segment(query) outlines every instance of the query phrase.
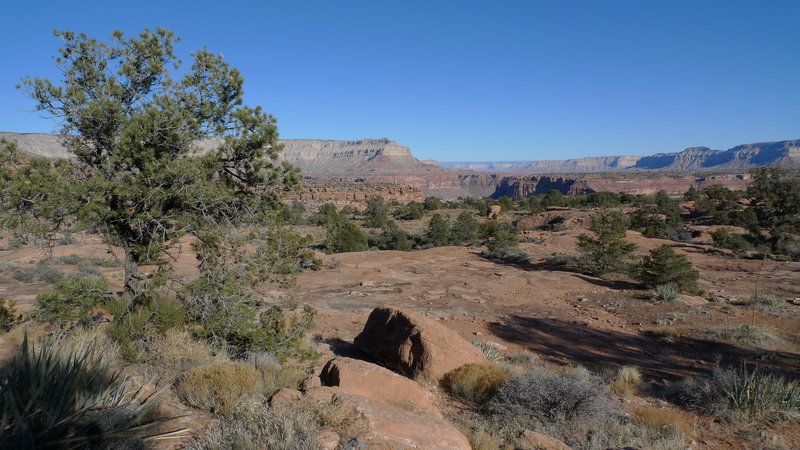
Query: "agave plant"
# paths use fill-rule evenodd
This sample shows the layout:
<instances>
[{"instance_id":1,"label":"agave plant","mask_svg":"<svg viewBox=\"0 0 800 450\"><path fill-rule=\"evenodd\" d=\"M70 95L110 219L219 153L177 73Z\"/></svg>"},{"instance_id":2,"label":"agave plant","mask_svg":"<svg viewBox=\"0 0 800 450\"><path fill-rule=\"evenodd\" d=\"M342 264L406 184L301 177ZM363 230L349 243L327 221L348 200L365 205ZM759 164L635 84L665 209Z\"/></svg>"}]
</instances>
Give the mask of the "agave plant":
<instances>
[{"instance_id":1,"label":"agave plant","mask_svg":"<svg viewBox=\"0 0 800 450\"><path fill-rule=\"evenodd\" d=\"M113 371L91 345L88 350L63 348L63 341L56 340L33 345L26 336L21 347L12 362L0 371L0 448L79 448L94 447L110 441L142 434L146 428L156 425L159 421L141 422L144 417L156 404L157 394L143 396L141 390L131 391L126 388L126 378L118 371Z\"/></svg>"}]
</instances>

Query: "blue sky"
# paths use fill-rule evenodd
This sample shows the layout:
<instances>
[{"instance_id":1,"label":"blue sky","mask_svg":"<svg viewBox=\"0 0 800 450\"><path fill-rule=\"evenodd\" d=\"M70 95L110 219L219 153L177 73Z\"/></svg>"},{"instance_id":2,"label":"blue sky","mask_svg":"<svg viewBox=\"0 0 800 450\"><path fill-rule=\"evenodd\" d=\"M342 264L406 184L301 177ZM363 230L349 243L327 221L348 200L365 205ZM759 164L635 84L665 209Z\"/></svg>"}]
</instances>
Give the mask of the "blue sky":
<instances>
[{"instance_id":1,"label":"blue sky","mask_svg":"<svg viewBox=\"0 0 800 450\"><path fill-rule=\"evenodd\" d=\"M34 104L13 87L25 75L56 77L51 58L61 42L51 34L53 29L81 31L106 40L115 28L134 34L149 26L171 28L183 39L177 49L185 61L189 52L204 46L223 55L244 73L247 105L260 105L278 117L283 138L355 139L388 137L412 148L416 157L447 161L564 159L574 157L678 151L690 146L725 148L744 143L800 138L800 1L615 1L431 1L306 1L212 2L128 1L74 2L49 1L7 3L0 20L4 64L0 74L0 131L52 132L57 125L31 112Z\"/></svg>"}]
</instances>

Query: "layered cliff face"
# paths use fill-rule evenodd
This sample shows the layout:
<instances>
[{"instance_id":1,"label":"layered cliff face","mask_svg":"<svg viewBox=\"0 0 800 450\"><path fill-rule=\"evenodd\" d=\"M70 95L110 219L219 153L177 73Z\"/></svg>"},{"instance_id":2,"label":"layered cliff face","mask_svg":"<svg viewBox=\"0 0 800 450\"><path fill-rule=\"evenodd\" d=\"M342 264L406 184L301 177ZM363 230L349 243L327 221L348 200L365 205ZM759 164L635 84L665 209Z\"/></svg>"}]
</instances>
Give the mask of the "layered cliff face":
<instances>
[{"instance_id":1,"label":"layered cliff face","mask_svg":"<svg viewBox=\"0 0 800 450\"><path fill-rule=\"evenodd\" d=\"M299 200L305 203L317 204L330 203L343 207L350 205L362 210L367 207L367 199L374 196L380 197L386 202L397 202L401 204L407 204L411 202L421 202L425 200L420 188L414 186L382 183L348 183L336 182L326 183L307 180L300 189L287 195L287 200Z\"/></svg>"},{"instance_id":2,"label":"layered cliff face","mask_svg":"<svg viewBox=\"0 0 800 450\"><path fill-rule=\"evenodd\" d=\"M358 173L412 171L419 171L432 168L413 157L409 148L388 139L366 139L351 141L313 140L282 140L283 149L281 159L293 164L307 174Z\"/></svg>"},{"instance_id":3,"label":"layered cliff face","mask_svg":"<svg viewBox=\"0 0 800 450\"><path fill-rule=\"evenodd\" d=\"M683 171L722 170L743 170L770 165L800 165L800 140L782 141L742 145L726 150L715 150L705 147L693 147L677 153L660 153L649 156L625 156L591 157L565 160L517 162L441 162L441 166L446 168L465 169L487 172L530 173L593 173L642 170Z\"/></svg>"}]
</instances>

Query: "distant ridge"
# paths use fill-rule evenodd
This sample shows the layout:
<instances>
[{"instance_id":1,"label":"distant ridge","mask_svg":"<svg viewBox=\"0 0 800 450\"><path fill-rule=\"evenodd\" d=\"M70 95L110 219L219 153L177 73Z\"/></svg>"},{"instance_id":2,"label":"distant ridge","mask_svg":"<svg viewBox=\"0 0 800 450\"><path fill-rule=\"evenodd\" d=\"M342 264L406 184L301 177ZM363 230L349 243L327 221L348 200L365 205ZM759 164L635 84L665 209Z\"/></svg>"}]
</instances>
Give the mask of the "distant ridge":
<instances>
[{"instance_id":1,"label":"distant ridge","mask_svg":"<svg viewBox=\"0 0 800 450\"><path fill-rule=\"evenodd\" d=\"M800 140L780 141L740 145L727 150L715 150L705 147L693 147L677 153L659 153L649 156L621 156L591 157L563 160L528 161L516 162L439 162L440 166L444 168L463 169L483 172L520 173L590 173L647 170L670 171L737 170L744 170L762 166L775 165L787 166L800 164Z\"/></svg>"}]
</instances>

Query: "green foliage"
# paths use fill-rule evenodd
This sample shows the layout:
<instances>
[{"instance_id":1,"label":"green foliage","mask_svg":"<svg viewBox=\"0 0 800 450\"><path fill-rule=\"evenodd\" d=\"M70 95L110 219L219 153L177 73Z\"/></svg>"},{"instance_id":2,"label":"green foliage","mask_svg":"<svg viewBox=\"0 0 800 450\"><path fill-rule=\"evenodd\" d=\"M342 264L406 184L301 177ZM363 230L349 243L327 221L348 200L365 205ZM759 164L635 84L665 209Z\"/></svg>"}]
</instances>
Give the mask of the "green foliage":
<instances>
[{"instance_id":1,"label":"green foliage","mask_svg":"<svg viewBox=\"0 0 800 450\"><path fill-rule=\"evenodd\" d=\"M522 264L529 262L531 258L529 253L519 248L519 240L516 228L512 225L508 223L502 223L497 226L493 233L493 238L487 244L487 250L482 254L488 258L504 262Z\"/></svg>"},{"instance_id":2,"label":"green foliage","mask_svg":"<svg viewBox=\"0 0 800 450\"><path fill-rule=\"evenodd\" d=\"M0 296L0 333L4 333L10 331L13 326L21 320L21 315L16 313L16 303L8 300Z\"/></svg>"},{"instance_id":3,"label":"green foliage","mask_svg":"<svg viewBox=\"0 0 800 450\"><path fill-rule=\"evenodd\" d=\"M367 237L354 223L347 221L342 220L329 224L326 228L326 248L329 253L360 252L368 250L369 246Z\"/></svg>"},{"instance_id":4,"label":"green foliage","mask_svg":"<svg viewBox=\"0 0 800 450\"><path fill-rule=\"evenodd\" d=\"M35 280L45 283L51 284L61 280L64 276L63 272L55 268L40 264L33 267L21 268L16 269L12 272L11 277L16 280L25 283L31 283Z\"/></svg>"},{"instance_id":5,"label":"green foliage","mask_svg":"<svg viewBox=\"0 0 800 450\"><path fill-rule=\"evenodd\" d=\"M662 285L673 285L680 291L693 291L697 289L697 281L700 275L685 255L678 254L668 245L664 244L652 250L644 257L639 265L632 270L634 278L651 288Z\"/></svg>"},{"instance_id":6,"label":"green foliage","mask_svg":"<svg viewBox=\"0 0 800 450\"><path fill-rule=\"evenodd\" d=\"M478 222L469 211L462 211L453 223L451 231L451 238L454 243L471 243L477 239L478 229Z\"/></svg>"},{"instance_id":7,"label":"green foliage","mask_svg":"<svg viewBox=\"0 0 800 450\"><path fill-rule=\"evenodd\" d=\"M586 234L581 234L578 238L578 250L582 252L579 258L580 267L592 274L598 275L604 273L625 270L637 246L625 240L627 225L626 217L616 211L604 210L592 215L589 230L593 232L596 237L591 237Z\"/></svg>"},{"instance_id":8,"label":"green foliage","mask_svg":"<svg viewBox=\"0 0 800 450\"><path fill-rule=\"evenodd\" d=\"M365 212L364 222L364 226L372 228L379 228L384 226L388 219L388 206L386 205L381 197L375 196L367 199L367 208Z\"/></svg>"},{"instance_id":9,"label":"green foliage","mask_svg":"<svg viewBox=\"0 0 800 450\"><path fill-rule=\"evenodd\" d=\"M431 245L437 247L451 245L450 225L448 219L444 216L436 212L431 218L430 222L429 222L426 234L426 242Z\"/></svg>"},{"instance_id":10,"label":"green foliage","mask_svg":"<svg viewBox=\"0 0 800 450\"><path fill-rule=\"evenodd\" d=\"M680 291L675 285L671 284L665 284L661 285L657 285L653 287L652 292L654 300L664 302L670 302L675 301L680 293Z\"/></svg>"},{"instance_id":11,"label":"green foliage","mask_svg":"<svg viewBox=\"0 0 800 450\"><path fill-rule=\"evenodd\" d=\"M752 197L757 221L757 227L752 227L751 232L771 253L788 257L795 260L800 259L800 246L795 235L800 232L800 178L788 175L784 170L776 167L758 168L753 171L753 182L747 193Z\"/></svg>"},{"instance_id":12,"label":"green foliage","mask_svg":"<svg viewBox=\"0 0 800 450\"><path fill-rule=\"evenodd\" d=\"M329 226L342 220L342 218L336 209L335 204L327 203L321 206L316 213L309 218L309 223L320 226Z\"/></svg>"},{"instance_id":13,"label":"green foliage","mask_svg":"<svg viewBox=\"0 0 800 450\"><path fill-rule=\"evenodd\" d=\"M444 207L444 204L439 198L430 196L432 197L426 197L423 204L425 210L431 211L445 208Z\"/></svg>"},{"instance_id":14,"label":"green foliage","mask_svg":"<svg viewBox=\"0 0 800 450\"><path fill-rule=\"evenodd\" d=\"M719 228L711 232L711 237L715 246L717 247L731 249L738 255L744 255L747 251L752 249L752 244L743 235L730 233L727 229Z\"/></svg>"},{"instance_id":15,"label":"green foliage","mask_svg":"<svg viewBox=\"0 0 800 450\"><path fill-rule=\"evenodd\" d=\"M177 39L171 31L145 29L138 37L126 38L120 30L113 33L109 43L68 31L55 32L65 43L55 60L60 77L57 81L29 77L22 80L21 87L36 103L36 109L58 119L64 144L80 166L80 177L70 176L71 163L31 160L26 168L44 179L30 186L37 201L27 209L59 226L70 216L101 232L109 243L124 250L124 291L135 296L144 292L138 272L140 264L168 265L167 251L187 233L195 233L219 224L257 224L280 208L280 194L297 183L297 172L291 165L276 163L279 150L276 119L259 108L242 106L243 78L238 70L225 63L220 55L203 49L192 54L192 66L182 69L173 47ZM198 155L195 142L209 137L216 146Z\"/></svg>"},{"instance_id":16,"label":"green foliage","mask_svg":"<svg viewBox=\"0 0 800 450\"><path fill-rule=\"evenodd\" d=\"M75 320L83 321L88 320L88 314L93 307L103 302L108 292L109 288L107 280L102 277L85 277L72 275L56 283L52 290L40 294L36 297L34 317L38 320L50 322L56 324L62 324Z\"/></svg>"},{"instance_id":17,"label":"green foliage","mask_svg":"<svg viewBox=\"0 0 800 450\"><path fill-rule=\"evenodd\" d=\"M442 383L448 392L459 400L476 405L481 405L492 396L499 386L510 378L510 374L506 371L494 364L467 364L447 373L443 379Z\"/></svg>"},{"instance_id":18,"label":"green foliage","mask_svg":"<svg viewBox=\"0 0 800 450\"><path fill-rule=\"evenodd\" d=\"M109 336L120 345L120 354L127 362L144 362L148 357L153 355L153 346L158 345L159 339L163 338L168 331L181 325L185 320L185 315L182 304L176 300L164 297L155 296L153 297L140 297L136 303L131 302L128 298L122 297L109 306L109 310L115 317L113 322L108 329Z\"/></svg>"},{"instance_id":19,"label":"green foliage","mask_svg":"<svg viewBox=\"0 0 800 450\"><path fill-rule=\"evenodd\" d=\"M658 237L675 240L688 240L691 236L684 231L678 203L673 199L664 191L659 191L653 198L651 204L642 206L631 215L630 222L630 228L639 231L646 236L651 237Z\"/></svg>"},{"instance_id":20,"label":"green foliage","mask_svg":"<svg viewBox=\"0 0 800 450\"><path fill-rule=\"evenodd\" d=\"M302 202L298 201L294 201L289 205L283 205L280 211L280 216L284 223L292 225L304 225L306 222L306 209Z\"/></svg>"},{"instance_id":21,"label":"green foliage","mask_svg":"<svg viewBox=\"0 0 800 450\"><path fill-rule=\"evenodd\" d=\"M711 377L687 382L683 387L681 398L684 403L695 410L717 416L732 421L741 419L763 421L800 420L800 382L788 380L781 376L767 373L759 369L751 370L743 366L737 369L716 367Z\"/></svg>"},{"instance_id":22,"label":"green foliage","mask_svg":"<svg viewBox=\"0 0 800 450\"><path fill-rule=\"evenodd\" d=\"M393 250L410 251L412 248L412 244L408 237L407 233L400 228L394 221L388 220L384 225L379 235L375 238L374 243L380 250Z\"/></svg>"},{"instance_id":23,"label":"green foliage","mask_svg":"<svg viewBox=\"0 0 800 450\"><path fill-rule=\"evenodd\" d=\"M132 435L150 424L142 424L142 418L152 409L155 397L139 398L138 393L127 392L124 377L110 367L92 347L88 349L65 347L63 341L54 341L33 346L26 337L19 351L11 363L1 369L0 381L0 448L87 448L110 444L114 439Z\"/></svg>"},{"instance_id":24,"label":"green foliage","mask_svg":"<svg viewBox=\"0 0 800 450\"><path fill-rule=\"evenodd\" d=\"M516 205L515 206L514 200L507 196L502 196L498 199L497 200L497 204L502 207L502 211L512 211L514 210Z\"/></svg>"},{"instance_id":25,"label":"green foliage","mask_svg":"<svg viewBox=\"0 0 800 450\"><path fill-rule=\"evenodd\" d=\"M403 208L397 218L401 220L416 220L421 219L424 215L424 205L420 203L416 202L411 202Z\"/></svg>"}]
</instances>

